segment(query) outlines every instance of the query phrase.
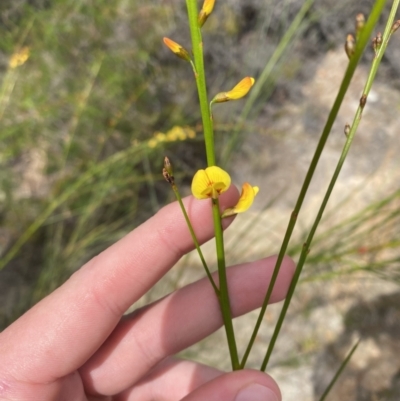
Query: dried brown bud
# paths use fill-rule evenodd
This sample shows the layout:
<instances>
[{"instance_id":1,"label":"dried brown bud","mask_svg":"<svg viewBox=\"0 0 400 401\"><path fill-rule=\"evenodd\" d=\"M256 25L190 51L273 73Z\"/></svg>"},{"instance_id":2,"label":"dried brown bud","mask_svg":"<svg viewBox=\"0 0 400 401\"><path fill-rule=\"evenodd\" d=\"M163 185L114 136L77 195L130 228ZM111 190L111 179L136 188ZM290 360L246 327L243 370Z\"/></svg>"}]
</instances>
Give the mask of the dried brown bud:
<instances>
[{"instance_id":1,"label":"dried brown bud","mask_svg":"<svg viewBox=\"0 0 400 401\"><path fill-rule=\"evenodd\" d=\"M367 95L363 94L361 98L360 99L360 105L362 109L365 107L367 100Z\"/></svg>"},{"instance_id":2,"label":"dried brown bud","mask_svg":"<svg viewBox=\"0 0 400 401\"><path fill-rule=\"evenodd\" d=\"M345 50L347 55L349 59L351 58L355 51L355 40L353 36L354 35L348 34L346 39L345 46Z\"/></svg>"},{"instance_id":3,"label":"dried brown bud","mask_svg":"<svg viewBox=\"0 0 400 401\"><path fill-rule=\"evenodd\" d=\"M165 156L164 161L164 166L165 170L169 173L167 174L173 175L173 171L172 166L168 157Z\"/></svg>"},{"instance_id":4,"label":"dried brown bud","mask_svg":"<svg viewBox=\"0 0 400 401\"><path fill-rule=\"evenodd\" d=\"M376 40L379 47L381 46L382 42L382 33L380 32L379 31L376 37Z\"/></svg>"},{"instance_id":5,"label":"dried brown bud","mask_svg":"<svg viewBox=\"0 0 400 401\"><path fill-rule=\"evenodd\" d=\"M163 170L163 175L165 179L169 184L174 185L175 181L174 183L174 177L168 173L168 172L164 167Z\"/></svg>"},{"instance_id":6,"label":"dried brown bud","mask_svg":"<svg viewBox=\"0 0 400 401\"><path fill-rule=\"evenodd\" d=\"M365 18L363 14L362 13L358 13L356 17L356 21L355 25L356 33L357 37L358 37L365 24Z\"/></svg>"},{"instance_id":7,"label":"dried brown bud","mask_svg":"<svg viewBox=\"0 0 400 401\"><path fill-rule=\"evenodd\" d=\"M173 170L172 166L168 157L165 156L164 161L163 175L165 179L169 184L174 185L175 183L174 181Z\"/></svg>"},{"instance_id":8,"label":"dried brown bud","mask_svg":"<svg viewBox=\"0 0 400 401\"><path fill-rule=\"evenodd\" d=\"M351 127L350 128L350 124L346 124L344 128L344 133L346 136L347 137L349 135Z\"/></svg>"},{"instance_id":9,"label":"dried brown bud","mask_svg":"<svg viewBox=\"0 0 400 401\"><path fill-rule=\"evenodd\" d=\"M375 53L376 53L380 50L382 43L382 35L379 31L377 35L373 40L373 48Z\"/></svg>"},{"instance_id":10,"label":"dried brown bud","mask_svg":"<svg viewBox=\"0 0 400 401\"><path fill-rule=\"evenodd\" d=\"M398 21L395 21L392 27L391 32L392 34L397 31L397 30L400 26L400 20L396 20Z\"/></svg>"}]
</instances>

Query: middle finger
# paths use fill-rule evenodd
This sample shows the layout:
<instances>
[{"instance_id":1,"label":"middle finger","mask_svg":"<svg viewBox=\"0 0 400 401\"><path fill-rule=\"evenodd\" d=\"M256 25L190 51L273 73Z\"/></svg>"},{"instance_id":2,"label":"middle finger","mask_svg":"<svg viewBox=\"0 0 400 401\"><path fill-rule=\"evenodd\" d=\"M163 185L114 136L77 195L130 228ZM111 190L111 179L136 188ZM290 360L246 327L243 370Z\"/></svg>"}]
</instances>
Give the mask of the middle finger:
<instances>
[{"instance_id":1,"label":"middle finger","mask_svg":"<svg viewBox=\"0 0 400 401\"><path fill-rule=\"evenodd\" d=\"M199 341L218 329L222 323L218 301L208 280L202 279L175 292L157 302L124 317L107 340L81 370L86 390L93 394L114 395L131 386L141 378L148 370L165 357L176 353ZM261 305L275 265L276 257L271 257L256 262L235 266L228 269L229 290L231 295L231 307L233 316L238 316L256 308ZM294 269L293 263L289 258L285 258L275 285L270 302L277 302L285 297Z\"/></svg>"}]
</instances>

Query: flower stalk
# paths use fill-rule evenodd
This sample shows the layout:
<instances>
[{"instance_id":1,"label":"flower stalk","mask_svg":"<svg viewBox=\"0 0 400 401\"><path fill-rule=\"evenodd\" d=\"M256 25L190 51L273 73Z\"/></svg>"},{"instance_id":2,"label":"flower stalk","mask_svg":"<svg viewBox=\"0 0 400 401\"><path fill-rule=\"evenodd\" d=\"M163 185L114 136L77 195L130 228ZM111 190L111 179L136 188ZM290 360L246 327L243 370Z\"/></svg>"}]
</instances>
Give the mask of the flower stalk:
<instances>
[{"instance_id":1,"label":"flower stalk","mask_svg":"<svg viewBox=\"0 0 400 401\"><path fill-rule=\"evenodd\" d=\"M205 72L204 68L203 45L197 0L186 0L193 51L194 62L196 73L196 82L198 93L203 125L207 161L208 167L215 166L216 162L215 154L213 124L208 101ZM221 311L226 333L231 360L232 370L238 370L240 366L232 319L227 281L225 256L222 225L218 198L212 200L212 207L218 266L219 283L220 299L219 297Z\"/></svg>"},{"instance_id":2,"label":"flower stalk","mask_svg":"<svg viewBox=\"0 0 400 401\"><path fill-rule=\"evenodd\" d=\"M206 83L206 79L204 66L203 47L203 41L200 27L198 21L198 14L199 14L196 0L186 0L192 44L192 48L196 73L196 82L200 106L203 126L206 151L207 163L208 166L212 166L216 164L215 158L214 137L211 115L209 110Z\"/></svg>"},{"instance_id":3,"label":"flower stalk","mask_svg":"<svg viewBox=\"0 0 400 401\"><path fill-rule=\"evenodd\" d=\"M220 292L214 281L203 254L200 247L199 243L183 202L179 191L174 178L172 166L169 159L165 156L164 162L163 175L166 181L170 184L173 191L179 204L181 209L190 232L191 236L196 248L198 254L211 284L217 297L220 298Z\"/></svg>"}]
</instances>

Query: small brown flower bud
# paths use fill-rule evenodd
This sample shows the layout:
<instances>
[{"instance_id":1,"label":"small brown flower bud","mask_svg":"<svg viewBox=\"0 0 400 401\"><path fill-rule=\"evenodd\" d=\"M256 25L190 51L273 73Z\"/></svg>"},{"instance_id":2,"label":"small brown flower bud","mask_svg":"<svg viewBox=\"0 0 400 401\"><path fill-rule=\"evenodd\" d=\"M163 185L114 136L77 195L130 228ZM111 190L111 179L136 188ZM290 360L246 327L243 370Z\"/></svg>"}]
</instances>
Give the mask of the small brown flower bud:
<instances>
[{"instance_id":1,"label":"small brown flower bud","mask_svg":"<svg viewBox=\"0 0 400 401\"><path fill-rule=\"evenodd\" d=\"M346 39L345 46L345 50L347 55L349 59L351 58L355 51L355 40L353 36L354 35L348 34Z\"/></svg>"},{"instance_id":2,"label":"small brown flower bud","mask_svg":"<svg viewBox=\"0 0 400 401\"><path fill-rule=\"evenodd\" d=\"M163 175L165 179L170 185L174 185L175 181L174 183L174 177L168 173L168 172L164 167L163 170Z\"/></svg>"},{"instance_id":3,"label":"small brown flower bud","mask_svg":"<svg viewBox=\"0 0 400 401\"><path fill-rule=\"evenodd\" d=\"M346 136L347 137L349 135L351 127L350 128L350 124L346 124L344 128L344 133Z\"/></svg>"},{"instance_id":4,"label":"small brown flower bud","mask_svg":"<svg viewBox=\"0 0 400 401\"><path fill-rule=\"evenodd\" d=\"M356 21L355 25L356 33L357 37L358 37L365 24L365 18L363 14L362 13L358 13L356 17Z\"/></svg>"},{"instance_id":5,"label":"small brown flower bud","mask_svg":"<svg viewBox=\"0 0 400 401\"><path fill-rule=\"evenodd\" d=\"M360 99L360 105L362 109L365 107L367 101L367 97L364 93Z\"/></svg>"},{"instance_id":6,"label":"small brown flower bud","mask_svg":"<svg viewBox=\"0 0 400 401\"><path fill-rule=\"evenodd\" d=\"M173 171L172 166L168 157L166 156L165 155L164 162L164 166L165 170L169 173L167 174L173 175Z\"/></svg>"},{"instance_id":7,"label":"small brown flower bud","mask_svg":"<svg viewBox=\"0 0 400 401\"><path fill-rule=\"evenodd\" d=\"M375 53L377 53L379 51L382 44L382 35L379 31L378 33L374 39L373 40L373 48Z\"/></svg>"},{"instance_id":8,"label":"small brown flower bud","mask_svg":"<svg viewBox=\"0 0 400 401\"><path fill-rule=\"evenodd\" d=\"M395 21L392 27L391 32L392 34L397 31L397 30L400 26L400 20L396 20L398 21Z\"/></svg>"},{"instance_id":9,"label":"small brown flower bud","mask_svg":"<svg viewBox=\"0 0 400 401\"><path fill-rule=\"evenodd\" d=\"M172 166L168 157L164 157L164 162L163 175L166 181L173 186L175 185L174 177L173 174L173 170Z\"/></svg>"}]
</instances>

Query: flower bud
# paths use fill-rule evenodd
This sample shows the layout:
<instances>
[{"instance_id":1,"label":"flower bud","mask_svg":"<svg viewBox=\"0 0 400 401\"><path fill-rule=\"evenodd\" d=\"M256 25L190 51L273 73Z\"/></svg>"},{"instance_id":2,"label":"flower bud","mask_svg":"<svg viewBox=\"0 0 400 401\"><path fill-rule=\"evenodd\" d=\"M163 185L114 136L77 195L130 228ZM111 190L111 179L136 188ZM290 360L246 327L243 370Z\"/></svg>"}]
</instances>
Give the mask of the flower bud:
<instances>
[{"instance_id":1,"label":"flower bud","mask_svg":"<svg viewBox=\"0 0 400 401\"><path fill-rule=\"evenodd\" d=\"M365 94L363 94L360 99L360 106L363 110L367 102L367 95Z\"/></svg>"},{"instance_id":2,"label":"flower bud","mask_svg":"<svg viewBox=\"0 0 400 401\"><path fill-rule=\"evenodd\" d=\"M382 35L379 31L377 35L373 40L373 49L376 54L380 49L382 44Z\"/></svg>"},{"instance_id":3,"label":"flower bud","mask_svg":"<svg viewBox=\"0 0 400 401\"><path fill-rule=\"evenodd\" d=\"M347 137L349 135L350 131L351 128L349 124L346 124L344 128L344 133L346 136Z\"/></svg>"},{"instance_id":4,"label":"flower bud","mask_svg":"<svg viewBox=\"0 0 400 401\"><path fill-rule=\"evenodd\" d=\"M358 13L356 17L356 21L355 26L357 39L359 36L359 35L365 24L365 18L363 14L362 13Z\"/></svg>"},{"instance_id":5,"label":"flower bud","mask_svg":"<svg viewBox=\"0 0 400 401\"><path fill-rule=\"evenodd\" d=\"M205 0L203 4L203 6L199 14L198 19L199 26L202 27L212 12L214 7L215 1L216 0Z\"/></svg>"},{"instance_id":6,"label":"flower bud","mask_svg":"<svg viewBox=\"0 0 400 401\"><path fill-rule=\"evenodd\" d=\"M353 55L355 51L355 40L353 36L354 35L349 34L346 39L345 46L345 50L348 57L350 60Z\"/></svg>"},{"instance_id":7,"label":"flower bud","mask_svg":"<svg viewBox=\"0 0 400 401\"><path fill-rule=\"evenodd\" d=\"M400 20L396 20L398 21L395 21L392 27L391 32L392 34L395 33L400 26Z\"/></svg>"},{"instance_id":8,"label":"flower bud","mask_svg":"<svg viewBox=\"0 0 400 401\"><path fill-rule=\"evenodd\" d=\"M185 49L180 45L177 43L166 37L164 37L163 40L165 45L177 56L186 61L191 61L191 59L189 54L186 49Z\"/></svg>"},{"instance_id":9,"label":"flower bud","mask_svg":"<svg viewBox=\"0 0 400 401\"><path fill-rule=\"evenodd\" d=\"M171 164L169 158L165 156L164 161L164 166L165 170L169 173L167 174L173 175L173 169Z\"/></svg>"}]
</instances>

